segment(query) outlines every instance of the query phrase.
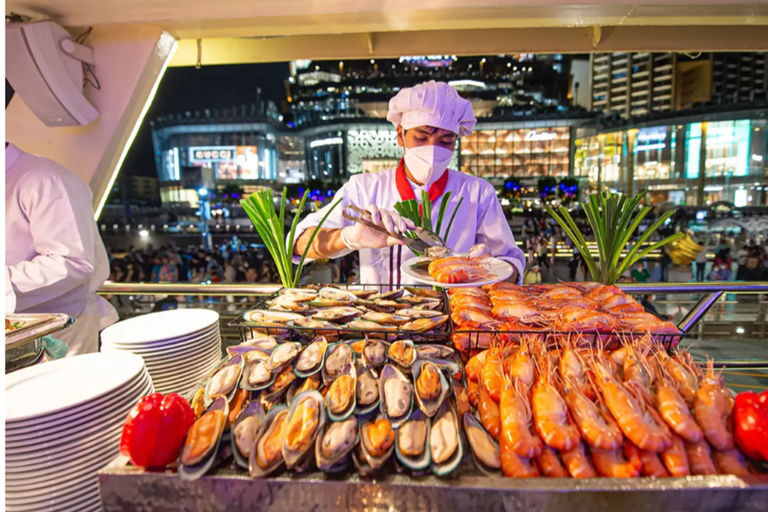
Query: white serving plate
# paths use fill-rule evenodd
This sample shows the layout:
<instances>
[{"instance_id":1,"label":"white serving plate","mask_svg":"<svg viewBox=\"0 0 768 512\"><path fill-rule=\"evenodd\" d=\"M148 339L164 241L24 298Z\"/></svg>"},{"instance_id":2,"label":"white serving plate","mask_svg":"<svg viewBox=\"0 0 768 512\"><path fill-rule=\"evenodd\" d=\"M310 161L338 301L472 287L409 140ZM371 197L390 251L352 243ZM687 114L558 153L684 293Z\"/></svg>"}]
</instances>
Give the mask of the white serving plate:
<instances>
[{"instance_id":1,"label":"white serving plate","mask_svg":"<svg viewBox=\"0 0 768 512\"><path fill-rule=\"evenodd\" d=\"M98 496L98 481L97 472L93 470L92 474L84 474L79 477L69 481L54 489L47 490L40 490L12 492L6 492L5 502L6 510L17 507L25 507L36 506L32 510L43 510L47 508L61 507L66 504L73 501L82 499L86 496L94 495ZM64 510L72 510L70 507Z\"/></svg>"},{"instance_id":2,"label":"white serving plate","mask_svg":"<svg viewBox=\"0 0 768 512\"><path fill-rule=\"evenodd\" d=\"M214 324L218 324L219 316L217 312L205 309L177 309L139 316L113 324L100 333L102 341L108 343L115 342L123 344L140 344L152 343L162 340L168 340L196 334L209 328Z\"/></svg>"},{"instance_id":3,"label":"white serving plate","mask_svg":"<svg viewBox=\"0 0 768 512\"><path fill-rule=\"evenodd\" d=\"M111 348L135 351L154 351L163 348L180 347L196 344L210 340L220 335L217 324L211 327L211 328L192 335L161 340L156 340L146 343L127 343L102 341L102 348Z\"/></svg>"},{"instance_id":4,"label":"white serving plate","mask_svg":"<svg viewBox=\"0 0 768 512\"><path fill-rule=\"evenodd\" d=\"M128 353L93 353L53 361L45 364L32 366L7 375L5 381L6 423L38 418L42 419L75 406L87 403L106 395L134 379L140 373L144 371L144 362L139 356Z\"/></svg>"},{"instance_id":5,"label":"white serving plate","mask_svg":"<svg viewBox=\"0 0 768 512\"><path fill-rule=\"evenodd\" d=\"M148 370L153 379L161 379L167 376L183 374L184 375L189 375L202 372L203 369L210 368L210 365L223 359L218 350L207 354L201 354L195 358L194 364L188 364L184 361L176 361L165 365L159 366L149 365Z\"/></svg>"},{"instance_id":6,"label":"white serving plate","mask_svg":"<svg viewBox=\"0 0 768 512\"><path fill-rule=\"evenodd\" d=\"M85 422L76 418L68 422L63 422L48 429L40 430L31 430L27 432L20 433L12 439L6 437L6 457L15 456L42 450L54 446L62 446L68 443L83 443L101 429L117 423L122 423L130 410L139 399L134 400L126 400L120 407L116 407L109 412L99 416L90 421ZM145 388L145 393L151 393L152 388Z\"/></svg>"},{"instance_id":7,"label":"white serving plate","mask_svg":"<svg viewBox=\"0 0 768 512\"><path fill-rule=\"evenodd\" d=\"M488 272L492 277L485 279L461 283L451 284L440 283L424 272L419 272L411 268L411 265L429 259L425 257L418 257L406 261L401 264L401 272L418 282L429 285L446 288L478 287L497 283L505 280L512 276L514 269L511 264L503 260L493 257L487 258L488 268Z\"/></svg>"},{"instance_id":8,"label":"white serving plate","mask_svg":"<svg viewBox=\"0 0 768 512\"><path fill-rule=\"evenodd\" d=\"M110 447L91 453L81 454L79 464L75 463L56 465L42 466L35 468L30 468L24 472L6 473L6 489L19 490L30 490L53 485L69 481L87 470L95 473L116 457L119 452L117 447Z\"/></svg>"},{"instance_id":9,"label":"white serving plate","mask_svg":"<svg viewBox=\"0 0 768 512\"><path fill-rule=\"evenodd\" d=\"M72 423L74 419L79 422L84 418L92 418L97 415L93 411L105 413L114 408L119 404L132 398L143 396L139 393L152 386L151 378L148 372L144 371L133 382L123 387L116 393L112 393L95 401L69 409L63 413L48 416L43 420L31 420L6 424L6 440L16 440L21 439L19 435L30 432L46 431L58 425Z\"/></svg>"}]
</instances>

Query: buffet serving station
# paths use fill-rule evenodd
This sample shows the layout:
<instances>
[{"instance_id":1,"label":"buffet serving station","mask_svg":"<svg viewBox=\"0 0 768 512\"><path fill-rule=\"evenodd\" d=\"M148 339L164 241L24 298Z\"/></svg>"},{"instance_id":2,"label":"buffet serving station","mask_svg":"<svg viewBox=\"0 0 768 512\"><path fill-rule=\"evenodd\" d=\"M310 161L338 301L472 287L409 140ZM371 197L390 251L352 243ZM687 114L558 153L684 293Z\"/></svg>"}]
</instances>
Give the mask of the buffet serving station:
<instances>
[{"instance_id":1,"label":"buffet serving station","mask_svg":"<svg viewBox=\"0 0 768 512\"><path fill-rule=\"evenodd\" d=\"M645 477L623 479L607 478L574 479L570 478L507 478L482 472L474 462L466 437L462 432L461 439L465 454L457 468L445 477L409 470L396 461L369 477L360 476L355 470L332 474L315 470L297 474L281 469L264 478L253 478L230 457L215 465L200 478L192 481L180 477L175 469L152 471L132 466L126 457L120 456L99 472L99 490L104 511L159 511L194 510L205 511L250 510L291 511L312 510L471 510L480 506L485 510L521 510L544 511L567 510L614 511L618 510L649 511L670 510L703 512L725 510L764 510L768 499L768 476L764 464L752 464L757 473L745 476L717 475L657 478ZM629 293L704 293L701 300L680 324L682 334L688 331L725 292L722 286L682 284L678 285L633 285L622 287ZM740 293L759 293L765 289L760 284L744 285L734 284L725 285ZM241 317L237 322L243 334Z\"/></svg>"}]
</instances>

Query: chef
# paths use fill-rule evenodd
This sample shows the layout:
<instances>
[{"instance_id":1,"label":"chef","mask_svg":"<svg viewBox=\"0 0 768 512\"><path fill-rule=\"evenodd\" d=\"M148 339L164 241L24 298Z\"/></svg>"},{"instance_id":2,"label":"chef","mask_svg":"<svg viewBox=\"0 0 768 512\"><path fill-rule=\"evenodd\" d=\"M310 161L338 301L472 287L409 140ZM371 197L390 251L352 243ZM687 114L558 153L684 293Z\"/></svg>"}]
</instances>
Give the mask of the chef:
<instances>
[{"instance_id":1,"label":"chef","mask_svg":"<svg viewBox=\"0 0 768 512\"><path fill-rule=\"evenodd\" d=\"M77 176L53 161L26 153L10 143L6 148L5 244L6 282L6 313L64 313L76 319L72 326L54 335L68 345L68 356L98 351L99 331L117 320L117 312L108 302L94 293L109 275L109 261L93 216L91 191Z\"/></svg>"},{"instance_id":2,"label":"chef","mask_svg":"<svg viewBox=\"0 0 768 512\"><path fill-rule=\"evenodd\" d=\"M426 191L432 203L432 218L437 219L442 195L448 191L452 192L443 224L444 231L455 208L459 208L445 244L454 251L466 253L476 244L485 243L492 255L509 263L513 268L512 280L519 283L525 267L525 254L518 248L492 185L483 179L448 168L459 137L471 134L476 121L470 101L461 97L454 88L443 82L430 81L401 91L390 100L387 118L397 129L397 144L403 148L403 157L397 167L380 172L354 175L337 193L334 201L341 199L340 203L328 217L312 243L307 257L313 259L339 257L356 250L360 253L360 283L398 286L415 282L400 272L401 263L416 256L397 239L344 219L342 212L347 205L354 204L369 211L375 223L381 221L390 233L399 234L414 227L411 221L400 216L393 208L396 203L411 199L421 202L422 191ZM294 255L301 255L309 242L313 227L317 226L331 204L301 220L297 230L300 234L294 248Z\"/></svg>"}]
</instances>

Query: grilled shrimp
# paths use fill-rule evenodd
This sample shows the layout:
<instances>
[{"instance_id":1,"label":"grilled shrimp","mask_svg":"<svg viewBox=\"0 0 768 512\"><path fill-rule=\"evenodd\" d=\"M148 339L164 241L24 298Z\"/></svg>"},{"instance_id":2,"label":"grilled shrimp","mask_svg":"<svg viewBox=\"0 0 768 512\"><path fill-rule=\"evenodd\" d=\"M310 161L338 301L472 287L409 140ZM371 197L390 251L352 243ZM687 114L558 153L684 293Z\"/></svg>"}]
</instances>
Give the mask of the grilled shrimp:
<instances>
[{"instance_id":1,"label":"grilled shrimp","mask_svg":"<svg viewBox=\"0 0 768 512\"><path fill-rule=\"evenodd\" d=\"M451 316L452 321L458 326L477 329L481 328L487 328L489 325L498 324L499 322L489 311L471 306L464 305L454 309L453 310Z\"/></svg>"},{"instance_id":2,"label":"grilled shrimp","mask_svg":"<svg viewBox=\"0 0 768 512\"><path fill-rule=\"evenodd\" d=\"M596 404L581 392L578 386L572 385L566 378L564 393L564 398L573 419L587 444L597 449L610 450L618 448L623 443L623 433L609 413L605 411L603 407Z\"/></svg>"},{"instance_id":3,"label":"grilled shrimp","mask_svg":"<svg viewBox=\"0 0 768 512\"><path fill-rule=\"evenodd\" d=\"M689 407L693 406L695 396L699 386L699 381L694 371L685 364L669 356L664 350L658 352L661 361L668 374L677 385L678 391Z\"/></svg>"},{"instance_id":4,"label":"grilled shrimp","mask_svg":"<svg viewBox=\"0 0 768 512\"><path fill-rule=\"evenodd\" d=\"M649 389L653 381L653 372L648 359L648 353L650 349L650 345L640 346L639 342L626 343L627 352L623 367L624 373L624 382L630 381L634 382L646 389Z\"/></svg>"},{"instance_id":5,"label":"grilled shrimp","mask_svg":"<svg viewBox=\"0 0 768 512\"><path fill-rule=\"evenodd\" d=\"M429 273L433 278L440 283L445 284L450 284L463 283L476 280L489 278L494 275L485 270L475 266L464 264L458 264L441 268L435 273Z\"/></svg>"},{"instance_id":6,"label":"grilled shrimp","mask_svg":"<svg viewBox=\"0 0 768 512\"><path fill-rule=\"evenodd\" d=\"M646 451L638 448L638 452L643 465L641 471L641 476L664 477L668 477L670 474L660 458L658 453Z\"/></svg>"},{"instance_id":7,"label":"grilled shrimp","mask_svg":"<svg viewBox=\"0 0 768 512\"><path fill-rule=\"evenodd\" d=\"M518 380L524 387L527 392L534 384L536 375L535 368L531 352L536 340L530 337L524 336L521 341L519 350L512 356L505 360L505 372L511 377Z\"/></svg>"},{"instance_id":8,"label":"grilled shrimp","mask_svg":"<svg viewBox=\"0 0 768 512\"><path fill-rule=\"evenodd\" d=\"M539 318L542 316L540 310L524 301L508 301L494 300L492 311L493 316L501 319L508 318L514 318L524 322L530 320Z\"/></svg>"},{"instance_id":9,"label":"grilled shrimp","mask_svg":"<svg viewBox=\"0 0 768 512\"><path fill-rule=\"evenodd\" d=\"M571 476L561 460L557 451L551 447L545 444L541 455L536 457L536 464L544 475L548 477L568 477Z\"/></svg>"},{"instance_id":10,"label":"grilled shrimp","mask_svg":"<svg viewBox=\"0 0 768 512\"><path fill-rule=\"evenodd\" d=\"M672 435L672 442L668 448L660 452L661 458L667 470L672 476L677 477L689 476L691 472L684 440L680 436Z\"/></svg>"},{"instance_id":11,"label":"grilled shrimp","mask_svg":"<svg viewBox=\"0 0 768 512\"><path fill-rule=\"evenodd\" d=\"M584 442L579 442L574 448L560 452L560 456L570 475L574 478L593 478L598 476L598 475L587 453Z\"/></svg>"},{"instance_id":12,"label":"grilled shrimp","mask_svg":"<svg viewBox=\"0 0 768 512\"><path fill-rule=\"evenodd\" d=\"M618 478L631 478L640 476L643 465L637 446L626 440L621 447L613 450L602 450L592 449L591 454L595 469L600 476Z\"/></svg>"},{"instance_id":13,"label":"grilled shrimp","mask_svg":"<svg viewBox=\"0 0 768 512\"><path fill-rule=\"evenodd\" d=\"M691 472L694 475L714 475L718 473L713 460L710 447L706 440L702 440L696 443L685 443L685 445Z\"/></svg>"},{"instance_id":14,"label":"grilled shrimp","mask_svg":"<svg viewBox=\"0 0 768 512\"><path fill-rule=\"evenodd\" d=\"M706 439L716 450L725 451L733 449L734 445L733 437L728 426L728 415L729 403L726 395L728 391L724 388L721 374L714 370L714 360L708 358L706 375L702 379L694 400L694 416Z\"/></svg>"},{"instance_id":15,"label":"grilled shrimp","mask_svg":"<svg viewBox=\"0 0 768 512\"><path fill-rule=\"evenodd\" d=\"M644 450L658 452L667 447L671 441L671 433L663 421L654 410L641 404L623 383L618 381L604 363L595 358L592 362L592 367L595 373L597 385L608 408L624 434L636 445Z\"/></svg>"},{"instance_id":16,"label":"grilled shrimp","mask_svg":"<svg viewBox=\"0 0 768 512\"><path fill-rule=\"evenodd\" d=\"M600 286L596 288L591 291L585 296L596 301L601 302L608 299L613 296L618 295L623 295L622 290L616 286L610 285Z\"/></svg>"},{"instance_id":17,"label":"grilled shrimp","mask_svg":"<svg viewBox=\"0 0 768 512\"><path fill-rule=\"evenodd\" d=\"M477 407L479 403L479 393L482 386L477 381L467 380L467 391L468 399L472 406Z\"/></svg>"},{"instance_id":18,"label":"grilled shrimp","mask_svg":"<svg viewBox=\"0 0 768 512\"><path fill-rule=\"evenodd\" d=\"M515 381L514 387L510 378L505 376L501 397L500 410L502 425L502 437L506 438L509 448L522 457L532 458L540 454L543 448L542 440L532 430L532 416L530 404L527 397L520 389L519 381Z\"/></svg>"},{"instance_id":19,"label":"grilled shrimp","mask_svg":"<svg viewBox=\"0 0 768 512\"><path fill-rule=\"evenodd\" d=\"M484 350L470 358L465 367L465 371L467 376L467 379L475 382L479 382L481 378L482 370L484 364L489 350Z\"/></svg>"},{"instance_id":20,"label":"grilled shrimp","mask_svg":"<svg viewBox=\"0 0 768 512\"><path fill-rule=\"evenodd\" d=\"M677 386L659 362L656 366L656 383L655 404L662 418L672 430L686 441L691 442L696 442L702 439L703 432L693 417L687 404L678 391Z\"/></svg>"},{"instance_id":21,"label":"grilled shrimp","mask_svg":"<svg viewBox=\"0 0 768 512\"><path fill-rule=\"evenodd\" d=\"M751 468L748 461L740 450L736 448L728 451L715 451L713 452L715 464L721 474L744 476L751 474Z\"/></svg>"},{"instance_id":22,"label":"grilled shrimp","mask_svg":"<svg viewBox=\"0 0 768 512\"><path fill-rule=\"evenodd\" d=\"M547 357L542 357L543 368L540 368L539 377L533 387L532 396L533 415L537 431L546 444L556 449L565 450L573 448L581 438L577 427L569 416L567 405L552 382L553 372L552 364Z\"/></svg>"},{"instance_id":23,"label":"grilled shrimp","mask_svg":"<svg viewBox=\"0 0 768 512\"><path fill-rule=\"evenodd\" d=\"M518 478L533 478L540 477L541 473L535 463L529 458L522 457L511 448L511 443L505 436L501 436L500 441L501 466L504 476Z\"/></svg>"},{"instance_id":24,"label":"grilled shrimp","mask_svg":"<svg viewBox=\"0 0 768 512\"><path fill-rule=\"evenodd\" d=\"M481 377L481 383L483 387L493 400L498 403L500 399L502 385L503 373L502 360L503 356L501 343L496 342L492 344L483 366Z\"/></svg>"},{"instance_id":25,"label":"grilled shrimp","mask_svg":"<svg viewBox=\"0 0 768 512\"><path fill-rule=\"evenodd\" d=\"M565 381L570 380L574 385L578 386L580 391L590 399L594 399L596 396L593 388L587 377L583 358L578 354L572 342L566 342L559 361L559 373L561 378Z\"/></svg>"},{"instance_id":26,"label":"grilled shrimp","mask_svg":"<svg viewBox=\"0 0 768 512\"><path fill-rule=\"evenodd\" d=\"M501 421L499 404L493 400L483 387L480 387L479 397L477 407L481 422L484 428L493 439L498 441L501 433Z\"/></svg>"}]
</instances>

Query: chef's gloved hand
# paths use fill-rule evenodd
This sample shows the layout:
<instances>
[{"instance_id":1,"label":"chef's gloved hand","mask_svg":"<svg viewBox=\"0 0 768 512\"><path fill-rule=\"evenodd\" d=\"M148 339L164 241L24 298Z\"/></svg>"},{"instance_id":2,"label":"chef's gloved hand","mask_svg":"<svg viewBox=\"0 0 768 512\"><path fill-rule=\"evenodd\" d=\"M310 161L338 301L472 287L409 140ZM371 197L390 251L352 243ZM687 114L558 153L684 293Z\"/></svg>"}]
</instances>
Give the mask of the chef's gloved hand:
<instances>
[{"instance_id":1,"label":"chef's gloved hand","mask_svg":"<svg viewBox=\"0 0 768 512\"><path fill-rule=\"evenodd\" d=\"M343 228L341 232L341 238L346 247L352 250L357 250L366 248L379 249L396 245L404 245L404 242L380 232L367 227L359 223L355 223L354 225ZM414 223L409 219L401 217L396 211L380 210L376 205L370 205L366 209L371 215L373 223L382 225L389 233L397 235L401 234L406 231L415 229Z\"/></svg>"}]
</instances>

